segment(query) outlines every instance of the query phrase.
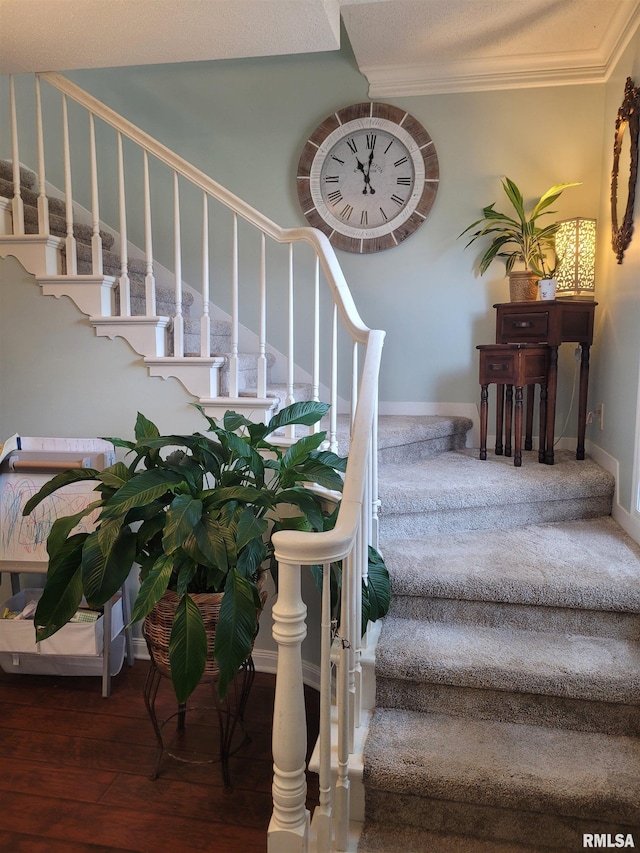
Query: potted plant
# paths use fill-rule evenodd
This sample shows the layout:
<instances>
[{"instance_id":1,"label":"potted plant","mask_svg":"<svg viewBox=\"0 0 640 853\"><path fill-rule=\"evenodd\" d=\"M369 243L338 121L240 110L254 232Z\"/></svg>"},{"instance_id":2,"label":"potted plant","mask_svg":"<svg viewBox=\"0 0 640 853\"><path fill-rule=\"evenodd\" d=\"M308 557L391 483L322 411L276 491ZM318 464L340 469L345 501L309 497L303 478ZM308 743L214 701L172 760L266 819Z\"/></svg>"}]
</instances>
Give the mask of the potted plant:
<instances>
[{"instance_id":1,"label":"potted plant","mask_svg":"<svg viewBox=\"0 0 640 853\"><path fill-rule=\"evenodd\" d=\"M271 535L276 529L291 528L319 531L329 529L336 515L316 486L340 495L347 459L321 448L326 433L318 432L301 438L284 450L266 439L276 430L294 424L314 425L328 411L328 404L303 401L284 408L266 424L255 423L234 412L227 412L220 424L208 416L210 434L162 435L153 423L138 413L134 440L108 439L134 457L130 465L120 460L105 470L75 469L57 474L25 506L24 515L60 487L82 480L97 480L96 499L80 512L55 520L47 540L49 564L45 586L35 614L36 639L47 639L73 617L84 594L89 606L100 608L122 587L133 566L138 564L141 584L133 607L132 622L148 617L167 598L173 599L168 655L172 680L178 703L184 703L202 678L212 643L206 634L201 613L193 597L205 593L221 595L213 648L221 698L252 649L261 607L260 580L273 557ZM378 589L371 608L366 590L362 590L369 620L379 617L388 598L389 574L374 567L370 584ZM93 532L73 532L80 519L92 512L97 513ZM289 517L280 511L287 505Z\"/></svg>"},{"instance_id":2,"label":"potted plant","mask_svg":"<svg viewBox=\"0 0 640 853\"><path fill-rule=\"evenodd\" d=\"M539 218L556 212L548 209L567 187L579 185L575 182L553 185L527 211L521 190L506 176L501 183L514 212L512 216L495 210L495 203L483 208L481 219L475 221L461 233L460 237L476 228L465 248L480 238L489 237L490 242L479 262L480 275L484 274L492 262L497 258L503 259L510 279L510 301L536 300L537 280L546 277L544 264L549 254L554 252L555 236L559 226L558 222L539 225ZM516 263L524 264L524 270L513 270Z\"/></svg>"}]
</instances>

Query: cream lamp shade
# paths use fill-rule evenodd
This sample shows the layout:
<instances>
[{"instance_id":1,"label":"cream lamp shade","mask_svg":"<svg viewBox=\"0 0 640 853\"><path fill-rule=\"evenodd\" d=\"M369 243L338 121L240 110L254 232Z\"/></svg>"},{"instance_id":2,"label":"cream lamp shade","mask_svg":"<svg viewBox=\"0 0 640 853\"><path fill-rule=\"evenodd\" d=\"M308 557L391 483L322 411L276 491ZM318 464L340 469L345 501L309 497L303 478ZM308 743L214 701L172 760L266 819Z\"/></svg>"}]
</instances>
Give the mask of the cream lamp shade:
<instances>
[{"instance_id":1,"label":"cream lamp shade","mask_svg":"<svg viewBox=\"0 0 640 853\"><path fill-rule=\"evenodd\" d=\"M560 223L555 240L556 254L559 260L559 264L556 274L558 295L593 295L595 288L595 263L596 219L573 218Z\"/></svg>"}]
</instances>

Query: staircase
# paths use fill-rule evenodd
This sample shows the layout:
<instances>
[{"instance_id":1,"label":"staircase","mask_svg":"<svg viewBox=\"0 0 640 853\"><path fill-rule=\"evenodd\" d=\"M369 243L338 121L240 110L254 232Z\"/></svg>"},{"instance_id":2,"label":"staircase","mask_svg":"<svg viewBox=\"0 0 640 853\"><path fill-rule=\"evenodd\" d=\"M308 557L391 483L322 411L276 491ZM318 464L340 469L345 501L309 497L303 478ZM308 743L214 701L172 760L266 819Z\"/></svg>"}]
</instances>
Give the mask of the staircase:
<instances>
[{"instance_id":1,"label":"staircase","mask_svg":"<svg viewBox=\"0 0 640 853\"><path fill-rule=\"evenodd\" d=\"M229 321L217 320L210 324L210 353L221 362L218 371L218 392L221 397L229 397L229 362L231 354L231 325ZM114 281L112 289L114 314L118 315L120 308L120 288L116 281L122 270L122 258L114 246L115 238L111 232L100 230L102 273ZM130 284L130 304L132 317L144 317L146 313L146 262L138 257L126 257L126 266ZM182 295L184 355L195 362L201 352L201 326L199 317L190 316L195 301L193 291L185 290ZM33 171L23 166L20 171L21 196L24 206L25 235L37 235L39 227L38 210L37 177ZM91 277L93 269L92 243L93 233L90 225L75 221L73 230L76 246L78 276ZM238 353L238 391L241 396L256 393L257 384L256 353ZM51 195L47 198L50 235L64 241L66 234L65 201L60 198ZM155 285L156 312L162 317L172 318L176 312L175 291L170 287ZM274 354L268 353L266 357L271 412L283 406L286 398L286 386L271 381L271 370L275 361ZM10 200L15 195L11 161L0 160L0 199ZM296 400L309 399L310 385L297 383L295 387ZM168 352L173 352L173 327L168 323L166 344ZM61 261L61 276L67 272L66 251L64 245L60 246ZM105 318L93 317L93 323L106 328ZM43 290L55 296L50 283L43 285Z\"/></svg>"},{"instance_id":2,"label":"staircase","mask_svg":"<svg viewBox=\"0 0 640 853\"><path fill-rule=\"evenodd\" d=\"M384 622L375 653L376 704L364 750L365 824L358 849L362 853L508 853L583 850L583 834L598 835L596 846L640 840L640 549L610 517L614 479L589 458L579 463L569 451L557 452L555 466L539 465L536 452L524 452L522 469L513 468L512 460L492 455L484 463L455 439L455 449L430 448L424 440L413 446L396 437L402 447L379 465L381 547L392 577L392 608ZM384 444L385 429L381 422L379 443Z\"/></svg>"}]
</instances>

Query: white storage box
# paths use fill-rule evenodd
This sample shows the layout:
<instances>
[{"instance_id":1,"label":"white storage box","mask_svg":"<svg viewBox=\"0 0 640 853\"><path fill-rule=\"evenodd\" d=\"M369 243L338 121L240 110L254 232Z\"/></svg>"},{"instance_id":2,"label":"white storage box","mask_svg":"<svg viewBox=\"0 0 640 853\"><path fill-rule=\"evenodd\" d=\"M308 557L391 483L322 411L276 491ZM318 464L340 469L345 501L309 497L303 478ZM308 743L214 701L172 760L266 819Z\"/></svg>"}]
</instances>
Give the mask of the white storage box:
<instances>
[{"instance_id":1,"label":"white storage box","mask_svg":"<svg viewBox=\"0 0 640 853\"><path fill-rule=\"evenodd\" d=\"M0 619L0 653L9 652L13 655L18 654L82 657L89 656L103 656L104 616L100 616L95 622L85 623L80 622L68 624L63 627L51 637L39 643L35 642L35 632L33 619ZM39 589L24 589L12 597L2 605L0 616L6 607L15 612L21 611L31 601L38 600L43 592ZM122 631L124 627L122 601L120 596L111 608L112 622L111 638L115 639Z\"/></svg>"}]
</instances>

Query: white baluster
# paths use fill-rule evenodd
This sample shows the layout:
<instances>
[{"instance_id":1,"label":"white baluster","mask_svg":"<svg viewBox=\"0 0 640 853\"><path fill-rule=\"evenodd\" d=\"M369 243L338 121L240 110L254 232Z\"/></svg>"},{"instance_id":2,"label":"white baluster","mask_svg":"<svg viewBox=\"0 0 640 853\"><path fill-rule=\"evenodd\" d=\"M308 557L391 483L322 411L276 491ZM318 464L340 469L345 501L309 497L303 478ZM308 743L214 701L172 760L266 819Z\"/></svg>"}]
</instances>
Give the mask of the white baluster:
<instances>
[{"instance_id":1,"label":"white baluster","mask_svg":"<svg viewBox=\"0 0 640 853\"><path fill-rule=\"evenodd\" d=\"M351 745L351 720L349 694L349 657L348 638L343 634L347 629L350 607L350 593L348 575L350 568L350 556L343 563L343 571L341 595L341 612L342 616L340 630L342 637L338 663L336 690L337 694L338 716L337 776L335 794L335 818L336 848L341 851L348 850L348 829L350 810L350 782L348 774Z\"/></svg>"},{"instance_id":2,"label":"white baluster","mask_svg":"<svg viewBox=\"0 0 640 853\"><path fill-rule=\"evenodd\" d=\"M313 321L313 348L312 371L312 399L319 402L319 384L320 362L320 277L319 258L316 254L314 269L314 298ZM314 432L320 431L320 421L314 425Z\"/></svg>"},{"instance_id":3,"label":"white baluster","mask_svg":"<svg viewBox=\"0 0 640 853\"><path fill-rule=\"evenodd\" d=\"M267 369L266 346L266 238L263 231L261 237L260 276L259 286L260 290L259 297L259 353L257 361L257 397L265 399L267 392Z\"/></svg>"},{"instance_id":4,"label":"white baluster","mask_svg":"<svg viewBox=\"0 0 640 853\"><path fill-rule=\"evenodd\" d=\"M288 360L287 371L287 385L286 404L289 405L295 402L294 389L294 372L295 368L294 337L294 266L293 243L289 243L288 270L288 339L287 356ZM291 437L295 437L295 426L286 427L287 435Z\"/></svg>"},{"instance_id":5,"label":"white baluster","mask_svg":"<svg viewBox=\"0 0 640 853\"><path fill-rule=\"evenodd\" d=\"M331 352L331 376L330 399L331 406L330 411L330 426L329 435L330 447L333 452L338 452L337 431L337 402L338 396L337 392L338 372L338 309L335 302L333 306L332 329Z\"/></svg>"},{"instance_id":6,"label":"white baluster","mask_svg":"<svg viewBox=\"0 0 640 853\"><path fill-rule=\"evenodd\" d=\"M210 353L210 307L209 303L210 295L209 291L210 287L209 274L209 237L208 214L208 197L205 191L203 194L203 220L202 243L202 297L201 334L201 357L209 357Z\"/></svg>"},{"instance_id":7,"label":"white baluster","mask_svg":"<svg viewBox=\"0 0 640 853\"><path fill-rule=\"evenodd\" d=\"M67 98L64 94L62 99L63 109L63 142L64 164L65 206L66 230L65 246L66 258L66 275L77 275L77 259L76 242L74 234L72 186L71 175L71 159L68 116Z\"/></svg>"},{"instance_id":8,"label":"white baluster","mask_svg":"<svg viewBox=\"0 0 640 853\"><path fill-rule=\"evenodd\" d=\"M13 75L10 75L10 102L11 124L12 146L12 165L14 192L12 203L13 234L20 236L25 234L24 215L24 206L21 194L20 167L18 138L17 115L14 80Z\"/></svg>"},{"instance_id":9,"label":"white baluster","mask_svg":"<svg viewBox=\"0 0 640 853\"><path fill-rule=\"evenodd\" d=\"M232 397L237 397L239 388L238 381L238 353L239 349L238 338L238 266L239 262L238 257L238 221L237 214L234 213L233 218L232 245L232 284L231 307L231 350L229 362L229 395Z\"/></svg>"},{"instance_id":10,"label":"white baluster","mask_svg":"<svg viewBox=\"0 0 640 853\"><path fill-rule=\"evenodd\" d=\"M180 357L184 356L184 328L182 286L181 241L180 209L179 194L179 184L178 173L174 170L174 255L175 277L175 314L173 322L174 350L174 356Z\"/></svg>"},{"instance_id":11,"label":"white baluster","mask_svg":"<svg viewBox=\"0 0 640 853\"><path fill-rule=\"evenodd\" d=\"M126 199L122 134L118 132L118 179L119 213L120 247L121 270L119 278L120 300L120 316L131 316L130 278L128 272L128 247L127 232Z\"/></svg>"},{"instance_id":12,"label":"white baluster","mask_svg":"<svg viewBox=\"0 0 640 853\"><path fill-rule=\"evenodd\" d=\"M359 728L361 724L362 690L362 665L361 661L362 651L362 582L368 578L368 550L365 538L367 527L362 517L368 513L368 505L363 503L360 510L360 520L357 537L356 562L354 576L354 613L353 636L354 704L354 728ZM366 479L365 481L365 499L366 497Z\"/></svg>"},{"instance_id":13,"label":"white baluster","mask_svg":"<svg viewBox=\"0 0 640 853\"><path fill-rule=\"evenodd\" d=\"M306 607L301 596L301 566L280 562L279 567L279 587L278 596L272 610L274 639L278 646L278 653L273 726L273 760L274 772L272 792L274 807L268 831L268 853L304 853L308 850L309 832L309 813L305 806L307 789L305 771L306 747L306 724L302 668L301 645L306 635Z\"/></svg>"},{"instance_id":14,"label":"white baluster","mask_svg":"<svg viewBox=\"0 0 640 853\"><path fill-rule=\"evenodd\" d=\"M352 754L354 747L356 720L356 648L358 644L358 631L359 617L356 608L358 597L356 590L360 580L361 572L359 538L356 533L353 549L344 562L347 577L343 576L343 586L347 587L348 592L347 609L348 616L344 628L344 635L348 643L347 653L348 671L348 752Z\"/></svg>"},{"instance_id":15,"label":"white baluster","mask_svg":"<svg viewBox=\"0 0 640 853\"><path fill-rule=\"evenodd\" d=\"M37 202L38 218L38 233L43 236L49 236L50 232L49 211L48 200L46 194L45 159L44 156L44 139L41 98L40 79L37 74L35 79L36 89L36 121L38 164L38 185L39 193Z\"/></svg>"},{"instance_id":16,"label":"white baluster","mask_svg":"<svg viewBox=\"0 0 640 853\"><path fill-rule=\"evenodd\" d=\"M378 549L379 543L379 512L380 502L378 490L378 455L377 451L378 445L378 397L376 393L374 401L374 412L370 453L371 477L371 522L370 541L374 548Z\"/></svg>"},{"instance_id":17,"label":"white baluster","mask_svg":"<svg viewBox=\"0 0 640 853\"><path fill-rule=\"evenodd\" d=\"M319 805L314 809L312 827L316 836L316 846L318 853L323 853L330 850L332 837L331 756L331 646L332 640L330 578L331 568L329 563L325 563L323 567L321 634L319 750L320 754L319 781Z\"/></svg>"},{"instance_id":18,"label":"white baluster","mask_svg":"<svg viewBox=\"0 0 640 853\"><path fill-rule=\"evenodd\" d=\"M90 149L91 171L91 191L92 213L92 237L91 241L92 253L92 271L94 275L103 275L103 263L102 240L100 232L99 198L98 183L97 157L95 131L94 115L89 112L90 130Z\"/></svg>"},{"instance_id":19,"label":"white baluster","mask_svg":"<svg viewBox=\"0 0 640 853\"><path fill-rule=\"evenodd\" d=\"M147 316L156 316L157 312L156 307L156 296L155 279L153 269L153 256L151 210L150 188L148 154L146 150L143 150L143 175L144 217L145 249L145 292L146 312Z\"/></svg>"},{"instance_id":20,"label":"white baluster","mask_svg":"<svg viewBox=\"0 0 640 853\"><path fill-rule=\"evenodd\" d=\"M352 346L352 357L351 396L351 428L356 417L355 416L358 399L358 345L356 341L353 341Z\"/></svg>"}]
</instances>

